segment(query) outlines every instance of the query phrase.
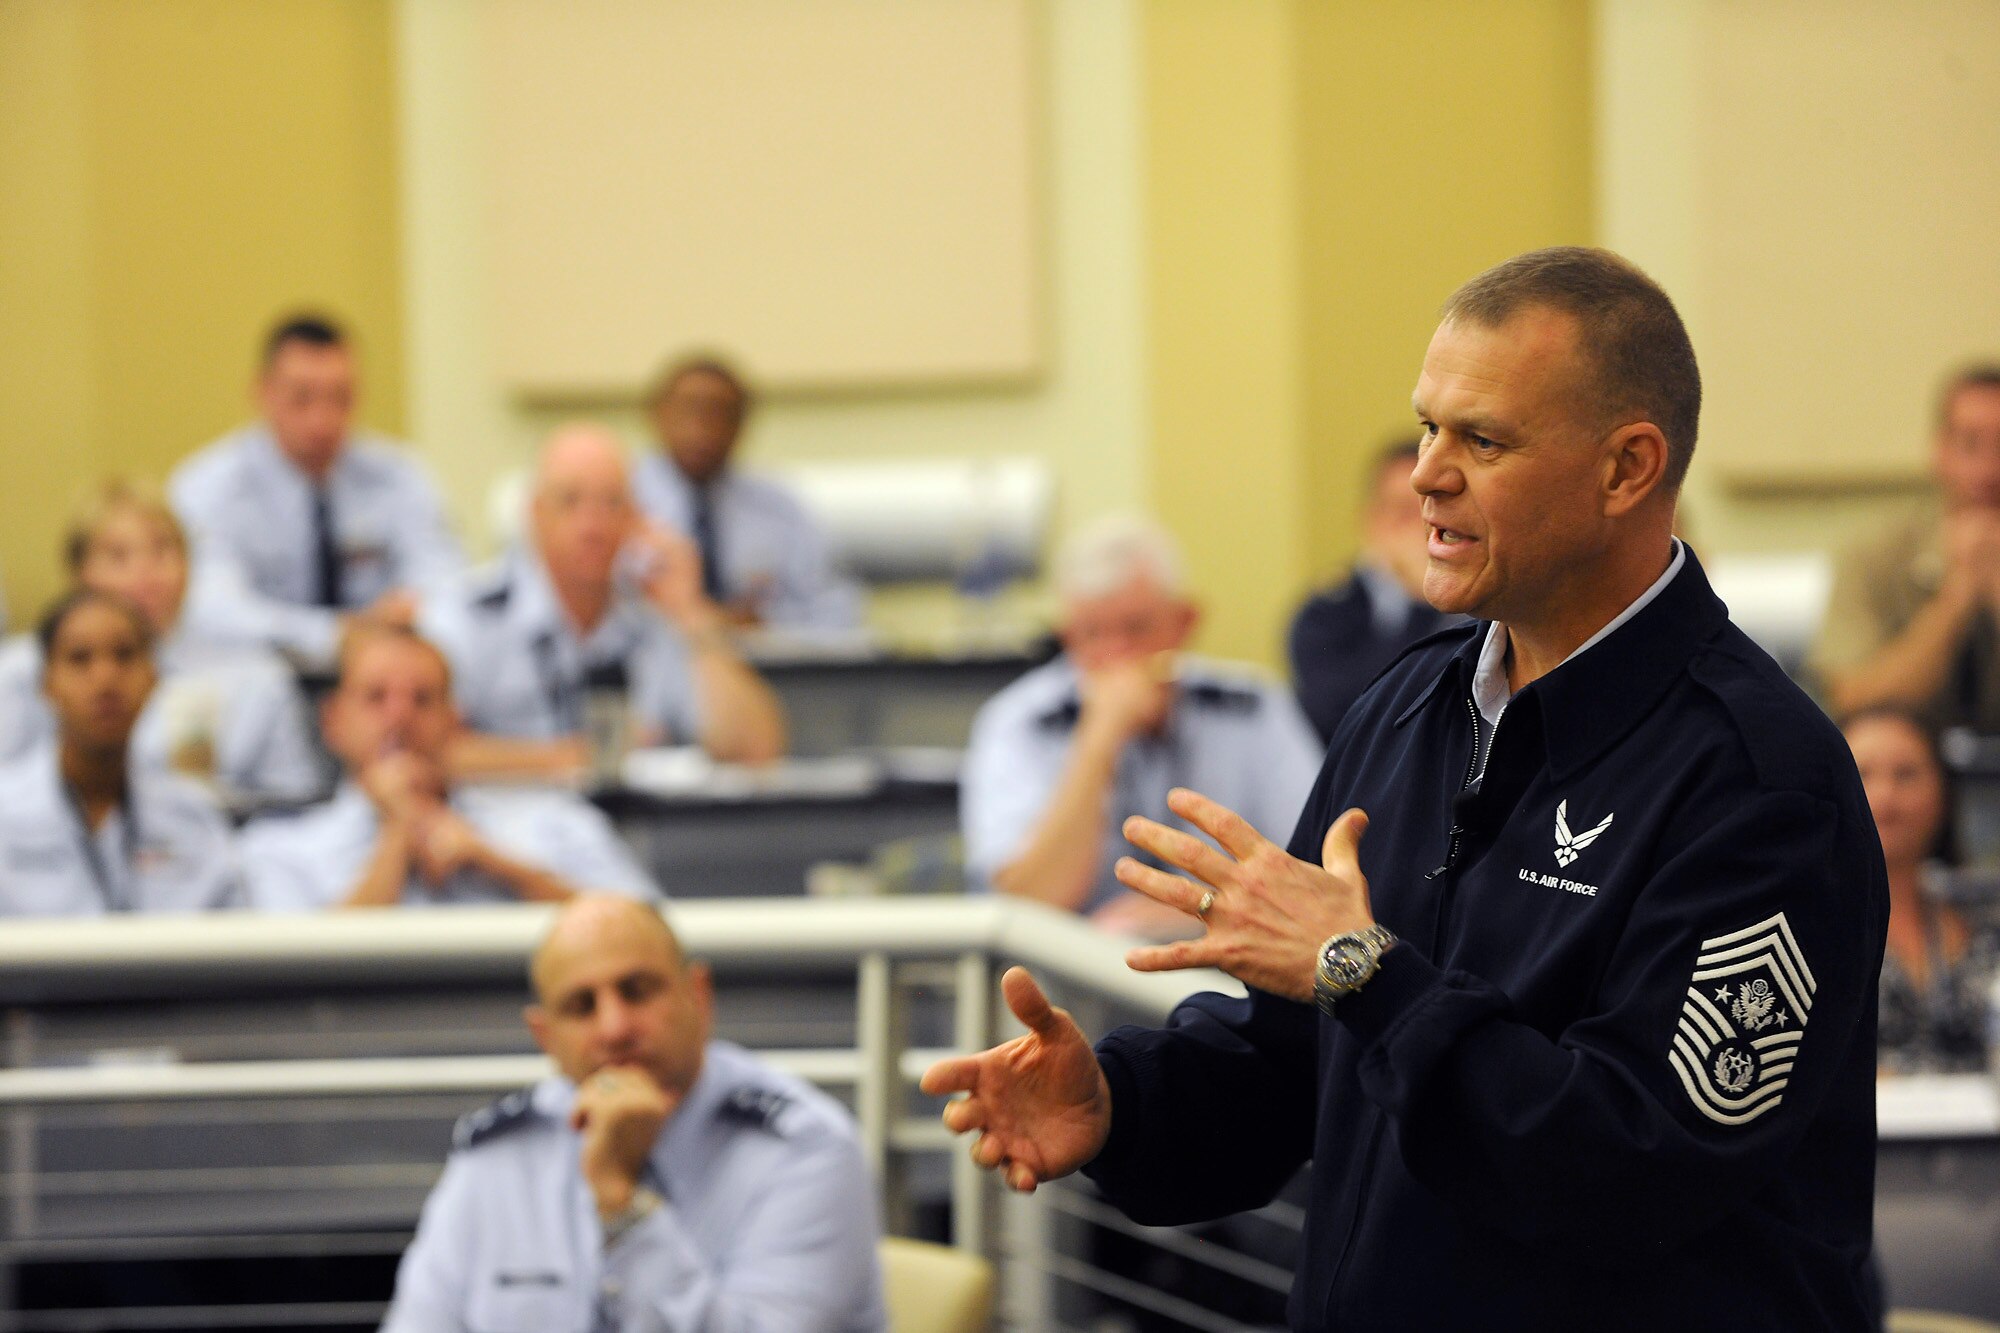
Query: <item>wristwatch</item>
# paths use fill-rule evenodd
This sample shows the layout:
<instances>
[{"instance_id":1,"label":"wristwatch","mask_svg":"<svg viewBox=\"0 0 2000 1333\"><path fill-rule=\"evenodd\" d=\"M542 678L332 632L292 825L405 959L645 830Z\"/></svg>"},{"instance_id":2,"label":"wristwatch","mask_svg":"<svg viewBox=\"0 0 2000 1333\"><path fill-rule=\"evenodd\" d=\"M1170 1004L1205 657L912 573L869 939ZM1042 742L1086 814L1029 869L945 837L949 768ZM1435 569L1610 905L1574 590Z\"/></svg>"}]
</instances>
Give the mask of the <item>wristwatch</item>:
<instances>
[{"instance_id":1,"label":"wristwatch","mask_svg":"<svg viewBox=\"0 0 2000 1333\"><path fill-rule=\"evenodd\" d=\"M604 1249L608 1249L627 1233L664 1204L664 1199L658 1192L640 1185L634 1191L627 1205L615 1215L601 1219Z\"/></svg>"},{"instance_id":2,"label":"wristwatch","mask_svg":"<svg viewBox=\"0 0 2000 1333\"><path fill-rule=\"evenodd\" d=\"M1382 955L1397 939L1385 926L1377 924L1360 931L1335 935L1321 945L1314 982L1314 999L1320 1011L1332 1015L1339 1000L1357 991L1378 972Z\"/></svg>"}]
</instances>

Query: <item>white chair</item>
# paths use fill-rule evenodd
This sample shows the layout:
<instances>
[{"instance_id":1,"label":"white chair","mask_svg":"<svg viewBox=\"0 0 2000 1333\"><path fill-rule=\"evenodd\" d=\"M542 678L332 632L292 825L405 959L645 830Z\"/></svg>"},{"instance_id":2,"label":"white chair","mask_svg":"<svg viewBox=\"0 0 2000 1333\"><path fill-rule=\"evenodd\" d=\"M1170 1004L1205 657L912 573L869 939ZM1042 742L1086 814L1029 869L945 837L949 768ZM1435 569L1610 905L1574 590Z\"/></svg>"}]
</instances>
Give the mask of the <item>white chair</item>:
<instances>
[{"instance_id":1,"label":"white chair","mask_svg":"<svg viewBox=\"0 0 2000 1333\"><path fill-rule=\"evenodd\" d=\"M993 1312L995 1279L992 1265L982 1258L951 1247L891 1236L880 1241L879 1252L890 1333L988 1333Z\"/></svg>"}]
</instances>

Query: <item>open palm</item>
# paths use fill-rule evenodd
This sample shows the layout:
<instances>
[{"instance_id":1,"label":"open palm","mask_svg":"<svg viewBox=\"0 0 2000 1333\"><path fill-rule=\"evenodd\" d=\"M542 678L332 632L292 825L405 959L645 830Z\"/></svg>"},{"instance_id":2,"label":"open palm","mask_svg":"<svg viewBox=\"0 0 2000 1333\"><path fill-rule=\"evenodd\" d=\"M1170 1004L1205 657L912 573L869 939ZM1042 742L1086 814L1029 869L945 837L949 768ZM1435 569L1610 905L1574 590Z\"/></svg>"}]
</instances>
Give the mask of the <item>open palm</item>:
<instances>
[{"instance_id":1,"label":"open palm","mask_svg":"<svg viewBox=\"0 0 2000 1333\"><path fill-rule=\"evenodd\" d=\"M1109 1091L1090 1044L1068 1013L1052 1007L1026 969L1015 967L1002 978L1002 990L1009 1007L1029 1032L980 1054L940 1061L927 1071L920 1086L928 1094L967 1093L946 1107L943 1122L955 1133L981 1130L971 1154L980 1166L1000 1170L1009 1187L1025 1192L1086 1165L1102 1148L1110 1129Z\"/></svg>"}]
</instances>

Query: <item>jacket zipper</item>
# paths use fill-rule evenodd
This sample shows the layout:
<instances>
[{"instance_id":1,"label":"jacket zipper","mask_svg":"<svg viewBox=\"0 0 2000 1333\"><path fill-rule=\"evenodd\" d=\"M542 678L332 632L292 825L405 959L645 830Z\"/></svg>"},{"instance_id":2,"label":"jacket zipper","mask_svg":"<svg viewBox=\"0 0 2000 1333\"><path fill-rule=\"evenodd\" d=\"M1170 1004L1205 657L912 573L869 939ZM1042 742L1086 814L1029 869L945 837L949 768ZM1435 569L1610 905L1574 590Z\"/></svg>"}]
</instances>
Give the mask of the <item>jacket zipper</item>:
<instances>
[{"instance_id":1,"label":"jacket zipper","mask_svg":"<svg viewBox=\"0 0 2000 1333\"><path fill-rule=\"evenodd\" d=\"M1466 776L1461 787L1461 794L1482 776L1486 760L1490 753L1492 741L1490 737L1482 739L1482 722L1475 702L1468 693L1465 700L1473 731L1473 743L1469 757ZM1455 865L1465 830L1458 820L1454 809L1454 821L1449 831L1447 852L1444 862L1425 876L1426 880L1437 880ZM1497 726L1492 730L1497 736Z\"/></svg>"},{"instance_id":2,"label":"jacket zipper","mask_svg":"<svg viewBox=\"0 0 2000 1333\"><path fill-rule=\"evenodd\" d=\"M1341 1289L1340 1282L1355 1241L1360 1217L1371 1187L1387 1117L1378 1113L1370 1130L1353 1204L1340 1253L1328 1275L1328 1295L1322 1318L1331 1328L1334 1315L1334 1304ZM1475 701L1467 694L1466 705L1473 729L1473 744L1461 793L1482 777L1498 727L1482 740L1482 721ZM1454 814L1445 861L1426 875L1426 880L1436 880L1447 875L1455 866L1465 831ZM1442 942L1445 908L1441 899L1432 948L1433 957L1437 956ZM1447 896L1450 886L1448 881L1444 890Z\"/></svg>"}]
</instances>

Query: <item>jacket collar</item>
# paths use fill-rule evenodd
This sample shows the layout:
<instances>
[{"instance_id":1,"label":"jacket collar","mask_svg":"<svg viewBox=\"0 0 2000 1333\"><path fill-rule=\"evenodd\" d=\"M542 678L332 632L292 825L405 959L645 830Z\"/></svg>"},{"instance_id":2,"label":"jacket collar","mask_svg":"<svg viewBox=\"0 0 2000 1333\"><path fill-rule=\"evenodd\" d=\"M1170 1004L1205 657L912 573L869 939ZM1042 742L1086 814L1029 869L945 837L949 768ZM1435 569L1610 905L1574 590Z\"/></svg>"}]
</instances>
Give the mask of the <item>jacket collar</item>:
<instances>
[{"instance_id":1,"label":"jacket collar","mask_svg":"<svg viewBox=\"0 0 2000 1333\"><path fill-rule=\"evenodd\" d=\"M1509 712L1530 692L1536 697L1552 779L1563 780L1602 754L1655 706L1702 646L1728 623L1727 608L1713 590L1691 546L1686 548L1686 565L1650 604L1610 635L1517 693ZM1396 720L1401 726L1444 690L1452 700L1467 696L1490 623L1482 621L1422 693Z\"/></svg>"}]
</instances>

